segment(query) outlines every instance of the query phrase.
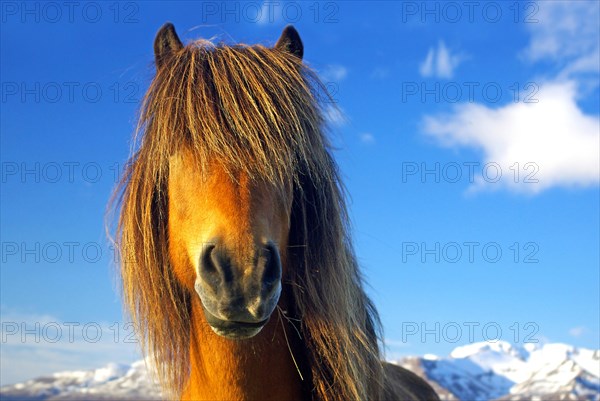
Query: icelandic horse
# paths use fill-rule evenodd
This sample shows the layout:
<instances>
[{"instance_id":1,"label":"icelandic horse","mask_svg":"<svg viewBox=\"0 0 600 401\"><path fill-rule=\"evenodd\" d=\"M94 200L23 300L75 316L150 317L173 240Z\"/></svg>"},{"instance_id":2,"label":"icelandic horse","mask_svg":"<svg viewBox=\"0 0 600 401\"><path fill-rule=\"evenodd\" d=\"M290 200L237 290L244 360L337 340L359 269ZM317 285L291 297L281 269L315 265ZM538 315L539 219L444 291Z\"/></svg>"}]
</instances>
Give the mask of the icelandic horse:
<instances>
[{"instance_id":1,"label":"icelandic horse","mask_svg":"<svg viewBox=\"0 0 600 401\"><path fill-rule=\"evenodd\" d=\"M142 344L143 353L150 355L165 395L170 399L197 400L313 400L317 401L380 400L439 400L426 382L403 368L382 362L378 342L381 338L380 322L373 304L366 295L351 241L343 187L327 141L324 113L328 94L314 72L302 62L304 46L296 29L287 25L274 47L216 44L199 39L184 46L169 22L158 31L154 44L156 73L143 100L136 137L138 141L115 195L118 222L116 235L124 301Z\"/></svg>"}]
</instances>

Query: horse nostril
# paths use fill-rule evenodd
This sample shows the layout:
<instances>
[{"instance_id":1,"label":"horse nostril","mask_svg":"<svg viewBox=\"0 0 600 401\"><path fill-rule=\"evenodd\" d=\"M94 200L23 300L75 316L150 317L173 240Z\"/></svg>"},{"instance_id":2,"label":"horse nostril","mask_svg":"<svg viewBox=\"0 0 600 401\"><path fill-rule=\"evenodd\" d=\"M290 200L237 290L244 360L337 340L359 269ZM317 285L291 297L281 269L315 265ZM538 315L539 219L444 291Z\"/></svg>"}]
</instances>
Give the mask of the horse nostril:
<instances>
[{"instance_id":1,"label":"horse nostril","mask_svg":"<svg viewBox=\"0 0 600 401\"><path fill-rule=\"evenodd\" d=\"M233 281L234 275L230 256L224 248L215 246L214 244L205 245L201 255L200 266L200 271L204 279L209 282L212 286L217 287L221 283L228 283Z\"/></svg>"},{"instance_id":2,"label":"horse nostril","mask_svg":"<svg viewBox=\"0 0 600 401\"><path fill-rule=\"evenodd\" d=\"M212 255L215 245L213 244L208 244L203 247L200 266L203 272L210 274L215 274L217 271Z\"/></svg>"},{"instance_id":3,"label":"horse nostril","mask_svg":"<svg viewBox=\"0 0 600 401\"><path fill-rule=\"evenodd\" d=\"M281 279L282 270L281 263L278 250L272 243L268 243L263 249L261 257L261 263L264 269L263 276L263 281L267 283L272 283Z\"/></svg>"}]
</instances>

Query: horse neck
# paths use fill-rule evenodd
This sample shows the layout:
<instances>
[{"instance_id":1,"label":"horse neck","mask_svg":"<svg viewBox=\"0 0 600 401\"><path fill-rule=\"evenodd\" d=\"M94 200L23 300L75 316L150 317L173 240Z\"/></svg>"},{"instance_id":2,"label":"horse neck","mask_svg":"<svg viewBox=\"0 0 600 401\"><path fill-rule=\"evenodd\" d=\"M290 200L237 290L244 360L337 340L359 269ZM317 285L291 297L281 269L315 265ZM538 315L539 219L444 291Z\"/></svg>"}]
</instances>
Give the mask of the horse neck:
<instances>
[{"instance_id":1,"label":"horse neck","mask_svg":"<svg viewBox=\"0 0 600 401\"><path fill-rule=\"evenodd\" d=\"M182 400L300 400L305 399L301 377L291 356L292 352L296 361L303 357L303 348L300 342L293 339L299 337L289 324L283 324L276 310L262 331L253 338L240 341L228 340L215 334L206 323L199 299L194 299L192 307L192 317L190 349L190 362L191 368L190 377L182 396Z\"/></svg>"}]
</instances>

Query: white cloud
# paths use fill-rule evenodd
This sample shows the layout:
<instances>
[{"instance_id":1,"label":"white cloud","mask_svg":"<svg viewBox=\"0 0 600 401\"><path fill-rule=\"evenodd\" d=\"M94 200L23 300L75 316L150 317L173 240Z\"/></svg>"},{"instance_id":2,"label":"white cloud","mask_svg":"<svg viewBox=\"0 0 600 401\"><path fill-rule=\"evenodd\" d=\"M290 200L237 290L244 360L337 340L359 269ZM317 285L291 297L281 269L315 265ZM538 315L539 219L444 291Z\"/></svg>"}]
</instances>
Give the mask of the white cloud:
<instances>
[{"instance_id":1,"label":"white cloud","mask_svg":"<svg viewBox=\"0 0 600 401\"><path fill-rule=\"evenodd\" d=\"M282 14L282 7L280 3L276 1L266 0L262 4L260 8L256 10L256 22L260 25L265 25L271 23L276 23L280 22ZM249 19L255 15L249 13L257 7L253 4L247 7L249 11L245 11L250 14L248 15Z\"/></svg>"},{"instance_id":2,"label":"white cloud","mask_svg":"<svg viewBox=\"0 0 600 401\"><path fill-rule=\"evenodd\" d=\"M464 104L457 106L451 115L426 116L424 120L424 131L445 146L464 146L483 150L484 163L498 163L503 176L495 183L495 173L475 180L472 189L507 187L519 192L537 193L553 186L587 186L599 183L600 155L600 120L596 117L585 115L575 103L576 85L572 80L562 83L550 82L541 85L538 95L539 103L515 103L496 109L477 104Z\"/></svg>"},{"instance_id":3,"label":"white cloud","mask_svg":"<svg viewBox=\"0 0 600 401\"><path fill-rule=\"evenodd\" d=\"M559 78L568 78L578 73L593 73L597 75L600 70L600 23L600 2L594 1L547 1L538 3L540 11L535 15L539 22L526 24L531 34L531 41L523 53L525 58L532 61L549 60L558 64L562 69Z\"/></svg>"},{"instance_id":4,"label":"white cloud","mask_svg":"<svg viewBox=\"0 0 600 401\"><path fill-rule=\"evenodd\" d=\"M347 120L342 109L338 106L334 105L329 105L325 107L324 114L325 119L333 126L340 127L346 124Z\"/></svg>"},{"instance_id":5,"label":"white cloud","mask_svg":"<svg viewBox=\"0 0 600 401\"><path fill-rule=\"evenodd\" d=\"M7 310L2 306L1 333L2 357L0 363L0 386L67 370L93 369L114 361L131 362L140 358L135 341L131 331L121 322L67 322L48 315L22 314Z\"/></svg>"},{"instance_id":6,"label":"white cloud","mask_svg":"<svg viewBox=\"0 0 600 401\"><path fill-rule=\"evenodd\" d=\"M577 327L572 328L569 330L569 334L574 337L580 337L587 331L585 327L581 326L579 326Z\"/></svg>"},{"instance_id":7,"label":"white cloud","mask_svg":"<svg viewBox=\"0 0 600 401\"><path fill-rule=\"evenodd\" d=\"M481 104L461 104L456 106L450 114L426 116L423 120L424 133L434 138L442 145L456 147L471 147L482 151L485 163L497 163L503 175L498 182L481 177L472 184L471 190L504 188L517 192L535 194L552 187L576 187L598 185L600 178L600 118L596 115L586 115L576 103L598 85L599 61L599 30L598 21L600 2L555 2L539 2L540 12L536 17L540 22L530 24L531 42L521 54L529 61L549 60L554 67L549 78L538 80L539 90L535 97L538 103L512 103L495 109ZM538 182L525 182L533 179Z\"/></svg>"},{"instance_id":8,"label":"white cloud","mask_svg":"<svg viewBox=\"0 0 600 401\"><path fill-rule=\"evenodd\" d=\"M462 60L462 57L458 55L452 55L442 40L438 44L438 49L430 48L425 59L421 64L419 70L420 74L425 77L452 78L455 68L459 65Z\"/></svg>"},{"instance_id":9,"label":"white cloud","mask_svg":"<svg viewBox=\"0 0 600 401\"><path fill-rule=\"evenodd\" d=\"M375 138L373 134L371 133L365 132L360 134L360 138L361 142L367 144L371 144L375 142Z\"/></svg>"},{"instance_id":10,"label":"white cloud","mask_svg":"<svg viewBox=\"0 0 600 401\"><path fill-rule=\"evenodd\" d=\"M338 82L346 78L348 72L346 67L339 65L327 65L324 69L320 74L321 79L324 83L333 82Z\"/></svg>"}]
</instances>

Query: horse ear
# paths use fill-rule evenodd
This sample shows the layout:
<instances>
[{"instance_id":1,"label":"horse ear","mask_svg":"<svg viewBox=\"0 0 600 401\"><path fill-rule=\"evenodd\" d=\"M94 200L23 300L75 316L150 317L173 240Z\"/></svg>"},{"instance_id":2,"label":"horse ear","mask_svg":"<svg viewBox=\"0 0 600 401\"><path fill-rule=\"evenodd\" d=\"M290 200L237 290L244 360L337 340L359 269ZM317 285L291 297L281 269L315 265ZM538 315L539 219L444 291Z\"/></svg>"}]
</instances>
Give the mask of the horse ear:
<instances>
[{"instance_id":1,"label":"horse ear","mask_svg":"<svg viewBox=\"0 0 600 401\"><path fill-rule=\"evenodd\" d=\"M300 59L304 58L303 57L303 44L301 40L300 36L296 29L291 25L287 25L284 29L280 37L274 47L276 49L284 51L294 55Z\"/></svg>"},{"instance_id":2,"label":"horse ear","mask_svg":"<svg viewBox=\"0 0 600 401\"><path fill-rule=\"evenodd\" d=\"M172 53L183 48L183 45L178 36L172 23L166 22L159 30L156 35L154 42L154 50L156 67L161 67L165 59Z\"/></svg>"}]
</instances>

